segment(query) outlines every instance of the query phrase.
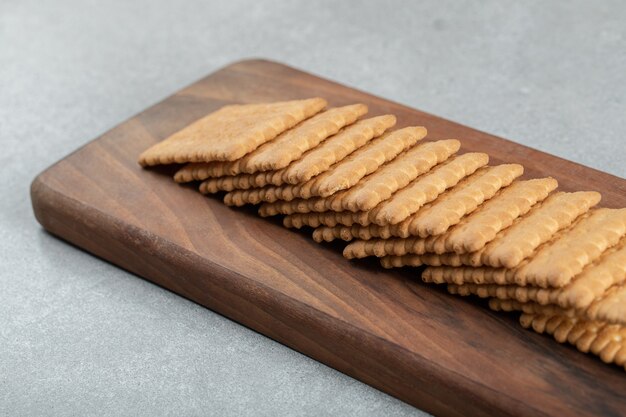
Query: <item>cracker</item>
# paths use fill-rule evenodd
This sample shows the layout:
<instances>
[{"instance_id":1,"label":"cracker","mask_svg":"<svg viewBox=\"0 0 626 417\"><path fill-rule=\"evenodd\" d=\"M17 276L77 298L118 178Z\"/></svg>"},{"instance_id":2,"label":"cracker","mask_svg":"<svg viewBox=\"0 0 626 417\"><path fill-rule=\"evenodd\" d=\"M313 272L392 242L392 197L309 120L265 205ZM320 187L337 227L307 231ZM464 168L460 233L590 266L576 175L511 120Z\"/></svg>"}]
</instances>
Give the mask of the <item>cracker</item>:
<instances>
[{"instance_id":1,"label":"cracker","mask_svg":"<svg viewBox=\"0 0 626 417\"><path fill-rule=\"evenodd\" d=\"M566 284L586 266L599 258L606 249L618 243L626 233L626 209L612 209L602 208L595 210L583 218L573 227L553 242L539 248L533 257L524 265L516 268L515 281L518 285L536 285L542 287L561 287Z\"/></svg>"},{"instance_id":2,"label":"cracker","mask_svg":"<svg viewBox=\"0 0 626 417\"><path fill-rule=\"evenodd\" d=\"M336 193L329 197L317 197L291 200L296 210L310 212L324 212L330 210L339 212L348 211L357 213L369 210L382 201L389 198L395 191L403 187L416 177L428 171L434 166L448 158L460 148L460 142L452 139L419 144L404 152L374 172L360 180L354 187Z\"/></svg>"},{"instance_id":3,"label":"cracker","mask_svg":"<svg viewBox=\"0 0 626 417\"><path fill-rule=\"evenodd\" d=\"M599 320L612 323L617 323L626 324L626 285L623 284L612 287L608 290L598 299L593 302L590 306L585 309L585 316L592 320Z\"/></svg>"},{"instance_id":4,"label":"cracker","mask_svg":"<svg viewBox=\"0 0 626 417\"><path fill-rule=\"evenodd\" d=\"M425 207L412 217L409 217L408 229L421 237L441 234L447 231L449 227L459 222L462 217L472 212L481 204L495 195L498 190L509 185L512 181L523 173L523 166L516 164L507 164L493 167L474 181L470 181L464 186L453 189L447 194L436 200L430 205Z\"/></svg>"},{"instance_id":5,"label":"cracker","mask_svg":"<svg viewBox=\"0 0 626 417\"><path fill-rule=\"evenodd\" d=\"M261 171L277 170L285 167L291 162L301 157L306 151L315 147L327 138L335 134L342 128L353 123L361 116L367 113L367 107L363 103L336 108L332 108L316 115L302 122L291 129L284 132L271 141L265 143L243 157L235 161L218 161L206 163L194 163L186 165L175 174L174 179L178 182L187 182L195 180L202 180L212 177L232 176L242 173L255 173Z\"/></svg>"},{"instance_id":6,"label":"cracker","mask_svg":"<svg viewBox=\"0 0 626 417\"><path fill-rule=\"evenodd\" d=\"M289 228L301 228L305 226L316 228L322 226L326 226L333 227L338 225L369 224L368 212L360 212L354 213L345 211L341 212L326 211L327 212L297 213L285 216L282 223ZM259 210L263 216L279 214L269 208L280 208L275 202L270 205L262 205Z\"/></svg>"},{"instance_id":7,"label":"cracker","mask_svg":"<svg viewBox=\"0 0 626 417\"><path fill-rule=\"evenodd\" d=\"M352 242L344 248L343 255L348 259L362 258L370 256L382 257L390 255L422 254L426 252L425 245L425 239L417 237L410 237L408 238L394 238L384 239L356 240Z\"/></svg>"},{"instance_id":8,"label":"cracker","mask_svg":"<svg viewBox=\"0 0 626 417\"><path fill-rule=\"evenodd\" d=\"M260 204L263 200L264 195L263 192L266 188L251 188L253 189L241 190L234 190L227 193L224 197L223 202L228 206L234 206L239 207L243 206L247 204Z\"/></svg>"},{"instance_id":9,"label":"cracker","mask_svg":"<svg viewBox=\"0 0 626 417\"><path fill-rule=\"evenodd\" d=\"M516 266L538 246L546 241L562 228L571 224L577 217L599 201L600 197L597 192L579 192L575 193L557 193L532 207L526 215L515 220L513 225L499 232L494 239L483 248L475 252L462 254L444 253L440 255L440 264L452 266L464 265L471 266L503 266L502 261L513 263L510 267ZM361 257L372 256L400 256L408 254L420 255L430 251L435 251L435 240L431 237L424 239L416 237L406 238L372 238L365 242L355 241L345 248L350 253L355 249L353 256ZM318 225L313 218L310 225L315 228L320 225L333 226L340 224L350 226L355 223L366 225L365 219L370 219L362 212L356 219L342 215L323 216ZM305 224L309 223L309 217L315 217L311 214L294 214L303 217L299 221ZM343 221L332 222L334 217L341 217ZM479 213L481 209L464 219L468 221L473 215ZM443 239L447 234L435 239ZM482 262L493 262L490 265Z\"/></svg>"},{"instance_id":10,"label":"cracker","mask_svg":"<svg viewBox=\"0 0 626 417\"><path fill-rule=\"evenodd\" d=\"M293 162L283 170L282 176L285 183L298 184L305 182L327 170L333 165L367 144L373 139L379 137L388 129L394 126L396 122L396 117L392 115L384 115L358 121L354 124L345 128L341 131L323 142L303 155L300 159Z\"/></svg>"},{"instance_id":11,"label":"cracker","mask_svg":"<svg viewBox=\"0 0 626 417\"><path fill-rule=\"evenodd\" d=\"M329 197L318 197L292 200L297 207L306 206L306 210L321 212L331 210L339 212L348 211L355 213L361 213L371 209L383 200L387 199L397 190L403 187L416 177L424 173L437 164L447 159L460 148L460 141L453 139L429 142L415 146L399 155L391 161L374 172L361 180L352 188L336 193Z\"/></svg>"},{"instance_id":12,"label":"cracker","mask_svg":"<svg viewBox=\"0 0 626 417\"><path fill-rule=\"evenodd\" d=\"M327 227L322 226L314 230L312 235L314 240L319 243L324 242L330 242L336 239L340 239L346 241L352 240L352 235L349 231L341 230L335 228Z\"/></svg>"},{"instance_id":13,"label":"cracker","mask_svg":"<svg viewBox=\"0 0 626 417\"><path fill-rule=\"evenodd\" d=\"M296 214L323 213L334 213L343 218L347 218L353 214L360 216L364 215L366 220L364 224L370 224L368 217L367 212L363 212L337 211L339 212L329 211L328 205L334 196L328 198L323 197L301 198L294 198L287 201L279 200L269 203L264 203L260 208L260 212L262 216L270 215L283 214L287 215ZM335 195L338 196L345 194L348 191L341 191Z\"/></svg>"},{"instance_id":14,"label":"cracker","mask_svg":"<svg viewBox=\"0 0 626 417\"><path fill-rule=\"evenodd\" d=\"M568 284L561 288L542 288L534 286L502 285L496 280L491 279L487 274L481 274L477 268L465 268L462 274L452 268L427 268L423 274L423 280L427 282L455 284L460 286L456 291L465 295L474 294L483 297L491 297L503 300L511 300L523 303L535 303L541 305L557 305L564 310L589 310L588 317L592 319L599 318L610 320L623 317L622 304L623 288L626 284L626 237L623 237L619 244L605 251L600 258L593 263L586 266L584 270L573 278ZM416 257L410 262L434 265L432 261L422 256L414 255L404 255ZM394 262L399 265L399 261Z\"/></svg>"},{"instance_id":15,"label":"cracker","mask_svg":"<svg viewBox=\"0 0 626 417\"><path fill-rule=\"evenodd\" d=\"M297 160L307 151L316 147L324 140L340 131L344 127L352 124L360 117L366 114L368 110L367 106L363 104L356 104L338 108L334 108L303 122L299 125L279 136L274 140L261 147L247 159L247 163L241 168L244 173L253 173L260 171L278 170L287 166L293 161Z\"/></svg>"},{"instance_id":16,"label":"cracker","mask_svg":"<svg viewBox=\"0 0 626 417\"><path fill-rule=\"evenodd\" d=\"M235 190L243 190L262 187L269 185L280 185L284 183L281 170L277 171L271 171L261 172L254 174L242 174L234 176L227 176L216 178L210 178L203 181L199 187L199 191L204 194L214 194L221 191L229 192Z\"/></svg>"},{"instance_id":17,"label":"cracker","mask_svg":"<svg viewBox=\"0 0 626 417\"><path fill-rule=\"evenodd\" d=\"M413 267L418 267L423 265L421 257L413 255L405 255L403 256L389 256L381 257L380 260L381 265L386 269L402 267L408 266Z\"/></svg>"},{"instance_id":18,"label":"cracker","mask_svg":"<svg viewBox=\"0 0 626 417\"><path fill-rule=\"evenodd\" d=\"M461 180L487 164L489 159L487 154L481 153L468 153L463 155L452 158L447 162L436 167L428 173L419 177L406 187L398 191L389 199L380 204L374 209L371 217L373 222L382 226L399 223L417 211L426 204L436 199L441 193L457 184Z\"/></svg>"},{"instance_id":19,"label":"cracker","mask_svg":"<svg viewBox=\"0 0 626 417\"><path fill-rule=\"evenodd\" d=\"M324 172L303 184L275 186L246 190L238 190L228 193L223 200L228 205L234 205L239 206L247 204L256 204L262 201L271 202L282 200L289 201L299 198L309 198L317 196L326 197L344 189L352 187L363 177L377 170L381 165L390 160L406 149L412 146L426 135L426 129L422 127L407 127L383 135L370 142Z\"/></svg>"},{"instance_id":20,"label":"cracker","mask_svg":"<svg viewBox=\"0 0 626 417\"><path fill-rule=\"evenodd\" d=\"M543 178L516 182L498 192L495 196L488 200L477 209L443 234L434 236L430 236L426 238L423 246L426 252L433 252L437 254L445 254L453 251L461 254L481 249L501 231L511 225L515 219L525 214L534 204L546 198L549 193L557 187L557 181L551 178ZM448 256L452 262L437 260L436 264L426 263L430 265L451 265L455 266L463 264L453 256ZM434 259L439 259L438 256L428 256Z\"/></svg>"},{"instance_id":21,"label":"cracker","mask_svg":"<svg viewBox=\"0 0 626 417\"><path fill-rule=\"evenodd\" d=\"M302 202L298 199L297 201L291 200L293 201L278 201L271 203L264 203L260 205L258 213L262 217L267 217L279 215L287 215L299 213L298 211L298 203ZM307 208L307 214L311 211Z\"/></svg>"},{"instance_id":22,"label":"cracker","mask_svg":"<svg viewBox=\"0 0 626 417\"><path fill-rule=\"evenodd\" d=\"M531 328L538 333L547 333L551 335L560 343L567 342L575 346L579 350L586 353L590 352L600 357L603 362L615 364L626 369L626 326L606 323L599 321L586 320L574 317L569 317L561 315L521 314L520 323L524 328Z\"/></svg>"},{"instance_id":23,"label":"cracker","mask_svg":"<svg viewBox=\"0 0 626 417\"><path fill-rule=\"evenodd\" d=\"M368 219L357 222L363 226L367 225L373 222L383 226L391 223L386 220L381 220L381 215L386 219L390 218L388 213L398 213L392 220L398 222L406 218L420 207L436 198L440 193L457 184L459 180L473 173L488 162L487 154L477 153L469 153L457 157L453 157L448 161L436 166L429 172L420 176L404 188L396 192L387 199L379 204L368 213L362 211L356 212L359 219ZM348 190L336 194L329 199L321 198L297 199L291 200L288 205L281 201L274 203L264 203L259 211L266 215L287 214L300 214L318 212L325 212L335 209L342 210L338 206L332 207L332 203L337 199L343 198L343 194L352 190ZM338 212L342 220L350 217L347 210ZM339 223L349 226L354 223ZM333 226L334 224L321 223L328 226ZM307 216L302 216L304 222ZM310 215L315 219L315 214ZM318 227L312 224L311 227Z\"/></svg>"},{"instance_id":24,"label":"cracker","mask_svg":"<svg viewBox=\"0 0 626 417\"><path fill-rule=\"evenodd\" d=\"M550 178L520 181L506 188L493 198L484 203L480 209L465 218L448 232L441 235L424 238L411 237L407 238L398 238L372 239L370 231L381 227L365 227L337 225L322 228L316 233L326 241L338 238L347 241L357 238L366 240L354 242L344 249L344 256L351 258L359 258L372 255L379 256L393 255L400 256L412 253L424 254L430 250L443 255L426 254L431 262L419 262L429 265L446 265L459 266L463 264L454 256L450 256L444 252L455 248L459 242L464 242L464 250L473 248L476 244L484 246L487 241L495 236L497 232L506 227L517 217L527 212L533 204L547 196L557 185L556 181ZM411 265L417 262L415 257L405 258L411 260ZM445 262L446 257L450 258L449 262ZM395 263L402 263L399 259ZM391 262L390 258L385 262ZM371 242L366 241L371 238Z\"/></svg>"},{"instance_id":25,"label":"cracker","mask_svg":"<svg viewBox=\"0 0 626 417\"><path fill-rule=\"evenodd\" d=\"M449 254L438 254L426 252L420 255L414 254L407 254L398 256L396 255L383 255L383 258L386 264L392 264L399 267L408 266L418 266L422 265L435 266L462 266L462 264L454 261L448 261L446 257Z\"/></svg>"},{"instance_id":26,"label":"cracker","mask_svg":"<svg viewBox=\"0 0 626 417\"><path fill-rule=\"evenodd\" d=\"M474 212L465 218L435 243L441 248L434 248L434 252L438 253L449 252L464 253L477 251L482 248L490 241L494 239L498 232L510 226L514 220L527 213L536 203L545 199L558 185L557 181L552 178L546 178L516 182L502 190L495 196L486 202Z\"/></svg>"},{"instance_id":27,"label":"cracker","mask_svg":"<svg viewBox=\"0 0 626 417\"><path fill-rule=\"evenodd\" d=\"M587 266L591 264L602 255L605 250L618 243L626 234L626 209L610 209L602 208L593 211L583 216L571 226L537 249L533 256L523 261L515 268L471 267L441 267L437 274L444 274L450 279L464 282L506 284L516 284L521 286L534 285L542 288L557 287L562 287L568 283Z\"/></svg>"},{"instance_id":28,"label":"cracker","mask_svg":"<svg viewBox=\"0 0 626 417\"><path fill-rule=\"evenodd\" d=\"M474 295L483 298L514 299L512 297L513 293L510 285L485 284L467 283L462 283L456 282L454 283L448 283L447 286L448 291L452 294L464 296ZM427 267L422 274L422 281L429 283L435 283L439 284L448 281L463 281L457 277L438 273L439 271L430 269L434 267ZM432 271L432 273L427 273Z\"/></svg>"},{"instance_id":29,"label":"cracker","mask_svg":"<svg viewBox=\"0 0 626 417\"><path fill-rule=\"evenodd\" d=\"M544 305L548 302L558 303L562 308L571 308L580 309L589 306L594 300L598 298L610 287L626 283L626 236L617 245L605 251L597 261L589 265L567 285L562 288L554 290L544 290L535 298ZM551 296L544 295L543 292L550 292Z\"/></svg>"},{"instance_id":30,"label":"cracker","mask_svg":"<svg viewBox=\"0 0 626 417\"><path fill-rule=\"evenodd\" d=\"M469 264L474 266L485 265L495 267L503 267L512 268L520 264L522 260L531 255L536 248L550 239L559 231L571 225L573 221L586 212L600 201L601 195L596 192L577 192L571 193L559 192L551 196L535 207L525 216L519 219L510 227L497 235L495 239L487 244L485 248L474 254Z\"/></svg>"},{"instance_id":31,"label":"cracker","mask_svg":"<svg viewBox=\"0 0 626 417\"><path fill-rule=\"evenodd\" d=\"M375 224L351 228L355 233L354 237L365 240L376 238L406 237L415 236L425 237L445 233L449 227L459 222L461 218L476 209L479 205L493 196L500 188L505 187L522 173L522 167L515 164L484 168L482 168L436 200L402 222L398 224L383 226Z\"/></svg>"},{"instance_id":32,"label":"cracker","mask_svg":"<svg viewBox=\"0 0 626 417\"><path fill-rule=\"evenodd\" d=\"M321 226L315 229L313 234L313 238L316 239L316 236L324 236L322 240L328 242L332 241L336 239L340 239L348 242L352 241L358 234L360 229L362 229L358 225L346 226L339 225L339 226L330 227L326 226Z\"/></svg>"},{"instance_id":33,"label":"cracker","mask_svg":"<svg viewBox=\"0 0 626 417\"><path fill-rule=\"evenodd\" d=\"M626 300L626 286L621 285L611 288L607 293L584 309L565 309L560 306L553 304L541 304L534 302L523 302L513 299L505 299L491 298L489 301L490 308L496 311L520 311L527 314L560 315L582 318L586 320L594 320L614 324L626 325L626 312L624 307Z\"/></svg>"},{"instance_id":34,"label":"cracker","mask_svg":"<svg viewBox=\"0 0 626 417\"><path fill-rule=\"evenodd\" d=\"M488 303L490 308L495 311L514 312L519 311L528 314L562 315L570 317L577 317L575 310L565 310L558 306L553 304L543 305L537 303L531 302L526 303L511 299L506 299L490 298Z\"/></svg>"},{"instance_id":35,"label":"cracker","mask_svg":"<svg viewBox=\"0 0 626 417\"><path fill-rule=\"evenodd\" d=\"M293 162L285 168L279 170L260 172L252 174L242 174L227 176L223 173L215 172L219 178L209 178L202 182L199 188L202 193L209 194L225 191L229 192L238 189L247 189L264 187L268 185L273 185L277 186L292 182L305 181L322 170L326 170L331 165L365 144L373 138L381 135L387 129L395 124L395 117L391 115L385 115L367 119L361 120L345 128L337 134L327 139L316 147L308 151L298 160ZM199 180L207 178L206 169L191 170L192 179Z\"/></svg>"},{"instance_id":36,"label":"cracker","mask_svg":"<svg viewBox=\"0 0 626 417\"><path fill-rule=\"evenodd\" d=\"M487 164L489 159L485 153L469 153L457 157L453 157L448 161L436 166L426 174L420 176L410 184L392 195L369 212L357 211L356 216L352 216L350 211L338 211L339 215L332 214L321 219L322 223L315 225L316 219L316 213L327 212L331 210L342 210L341 206L336 203L337 200L343 199L344 195L353 189L338 193L327 199L319 198L299 199L291 200L290 204L279 203L276 207L266 206L260 210L266 213L283 214L310 214L313 222L310 226L316 227L321 224L327 226L334 226L338 223L347 226L352 226L355 222L364 227L380 218L380 213L401 212L402 207L408 207L413 204L409 210L411 211L435 199L440 193L457 184L459 180L473 173L479 168ZM377 224L385 225L390 223L379 219ZM344 222L352 218L360 220L348 223ZM333 223L333 217L343 220ZM301 218L304 223L307 217L303 215ZM324 219L328 219L330 223L323 223ZM410 213L402 218L407 218ZM395 204L397 200L400 204Z\"/></svg>"},{"instance_id":37,"label":"cracker","mask_svg":"<svg viewBox=\"0 0 626 417\"><path fill-rule=\"evenodd\" d=\"M320 175L311 185L310 191L307 193L307 187L303 187L299 197L308 198L312 196L319 196L326 197L342 190L352 187L362 178L375 171L385 163L393 159L404 150L412 146L427 135L425 127L407 127L387 134L383 137L377 139L348 157L345 161L335 165L328 171Z\"/></svg>"},{"instance_id":38,"label":"cracker","mask_svg":"<svg viewBox=\"0 0 626 417\"><path fill-rule=\"evenodd\" d=\"M363 179L357 184L344 193L339 193L328 200L327 208L336 211L348 210L354 212L371 210L398 190L404 187L417 177L427 172L436 165L446 160L460 149L460 141L453 139L419 144L399 155L391 161Z\"/></svg>"},{"instance_id":39,"label":"cracker","mask_svg":"<svg viewBox=\"0 0 626 417\"><path fill-rule=\"evenodd\" d=\"M164 164L194 162L233 161L242 157L264 143L273 139L281 133L319 112L326 106L326 100L319 98L264 104L230 105L223 108L200 119L146 150L139 156L139 163L143 166Z\"/></svg>"}]
</instances>

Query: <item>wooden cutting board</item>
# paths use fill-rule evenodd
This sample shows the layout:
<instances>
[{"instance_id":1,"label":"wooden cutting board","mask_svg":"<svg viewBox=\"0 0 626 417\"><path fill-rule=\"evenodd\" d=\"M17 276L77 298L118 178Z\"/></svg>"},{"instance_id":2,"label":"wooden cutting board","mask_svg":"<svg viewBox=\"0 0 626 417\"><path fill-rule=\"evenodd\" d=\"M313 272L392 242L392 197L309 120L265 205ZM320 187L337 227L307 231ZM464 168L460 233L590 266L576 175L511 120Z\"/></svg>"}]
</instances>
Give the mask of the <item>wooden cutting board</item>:
<instances>
[{"instance_id":1,"label":"wooden cutting board","mask_svg":"<svg viewBox=\"0 0 626 417\"><path fill-rule=\"evenodd\" d=\"M392 113L398 116L399 125L425 125L430 139L459 138L464 151L487 151L493 163L518 162L526 167L526 177L554 176L563 190L597 190L603 193L603 207L626 207L626 180L555 157L273 62L252 60L236 63L206 77L111 130L41 173L32 184L32 204L38 221L51 233L123 268L224 315L336 369L429 412L439 415L617 415L626 413L626 372L521 327L513 315L492 313L479 301L447 295L443 289L422 284L415 270L382 270L375 261L347 261L341 257L340 245L318 245L307 234L283 229L279 220L258 219L254 209L229 209L217 199L200 195L192 186L179 186L171 180L172 167L144 171L136 163L139 152L224 104L283 100L319 96L338 106L361 101L369 106L371 115Z\"/></svg>"}]
</instances>

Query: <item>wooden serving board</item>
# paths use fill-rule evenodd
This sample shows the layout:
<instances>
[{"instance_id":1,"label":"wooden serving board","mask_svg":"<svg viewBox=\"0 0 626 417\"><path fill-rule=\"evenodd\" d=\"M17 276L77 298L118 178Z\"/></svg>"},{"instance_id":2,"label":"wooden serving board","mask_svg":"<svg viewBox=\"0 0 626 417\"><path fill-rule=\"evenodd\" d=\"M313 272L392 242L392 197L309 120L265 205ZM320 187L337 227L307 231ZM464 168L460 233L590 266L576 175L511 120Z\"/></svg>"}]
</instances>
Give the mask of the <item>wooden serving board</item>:
<instances>
[{"instance_id":1,"label":"wooden serving board","mask_svg":"<svg viewBox=\"0 0 626 417\"><path fill-rule=\"evenodd\" d=\"M272 101L320 96L337 106L362 101L370 107L370 115L392 113L398 116L399 125L425 125L431 139L460 138L463 151L487 151L494 163L517 162L526 166L526 177L554 176L563 190L597 190L603 193L603 207L626 207L626 180L603 173L317 77L277 63L260 60L237 62L195 83L109 131L40 174L32 184L32 203L38 221L50 232L102 258L215 311L398 398L436 415L617 415L626 413L626 374L623 369L602 363L599 359L522 328L513 315L491 313L482 302L448 295L442 289L422 284L414 270L385 271L374 261L349 262L341 257L340 245L318 245L306 234L283 229L279 221L257 218L254 209L229 209L219 199L201 196L192 186L180 186L171 181L172 167L144 171L135 163L140 152L197 119L229 103Z\"/></svg>"}]
</instances>

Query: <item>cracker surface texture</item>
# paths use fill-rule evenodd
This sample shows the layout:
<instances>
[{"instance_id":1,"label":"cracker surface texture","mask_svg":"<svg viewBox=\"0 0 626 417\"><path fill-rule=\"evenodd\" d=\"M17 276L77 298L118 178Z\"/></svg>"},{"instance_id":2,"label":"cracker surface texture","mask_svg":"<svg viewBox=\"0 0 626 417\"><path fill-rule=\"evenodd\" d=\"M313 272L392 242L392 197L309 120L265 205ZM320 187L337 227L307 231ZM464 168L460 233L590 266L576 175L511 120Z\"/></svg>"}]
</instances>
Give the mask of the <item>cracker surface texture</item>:
<instances>
[{"instance_id":1,"label":"cracker surface texture","mask_svg":"<svg viewBox=\"0 0 626 417\"><path fill-rule=\"evenodd\" d=\"M242 157L264 143L273 139L281 133L321 111L327 105L326 100L319 98L265 104L252 104L227 106L198 120L143 152L138 159L142 166L177 163L223 161L233 161Z\"/></svg>"}]
</instances>

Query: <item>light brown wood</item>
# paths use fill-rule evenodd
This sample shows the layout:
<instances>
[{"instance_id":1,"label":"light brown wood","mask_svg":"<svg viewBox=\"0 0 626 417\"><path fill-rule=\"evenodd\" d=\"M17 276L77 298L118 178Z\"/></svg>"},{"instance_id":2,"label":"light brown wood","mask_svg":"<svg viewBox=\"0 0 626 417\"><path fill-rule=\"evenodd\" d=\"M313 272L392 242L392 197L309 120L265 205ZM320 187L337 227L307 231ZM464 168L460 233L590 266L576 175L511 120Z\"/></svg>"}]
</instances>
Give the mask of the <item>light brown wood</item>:
<instances>
[{"instance_id":1,"label":"light brown wood","mask_svg":"<svg viewBox=\"0 0 626 417\"><path fill-rule=\"evenodd\" d=\"M555 176L563 190L597 190L603 192L603 207L626 207L626 181L610 175L378 98L276 63L255 60L236 63L201 80L116 127L42 173L32 184L32 202L37 219L49 232L157 284L216 311L343 372L434 414L443 415L617 415L626 413L626 376L622 370L520 327L514 317L489 311L481 301L456 298L437 288L419 283L415 270L384 271L375 261L347 261L341 257L340 246L315 244L308 234L283 229L278 220L259 219L254 209L229 209L216 198L201 196L193 186L179 186L170 178L176 167L143 170L136 162L138 155L149 146L227 103L273 101L318 96L327 98L332 106L363 102L369 106L371 115L390 113L398 115L398 126L423 125L429 129L429 139L459 138L464 152L477 151L490 153L492 164L517 162L526 166L525 178Z\"/></svg>"}]
</instances>

